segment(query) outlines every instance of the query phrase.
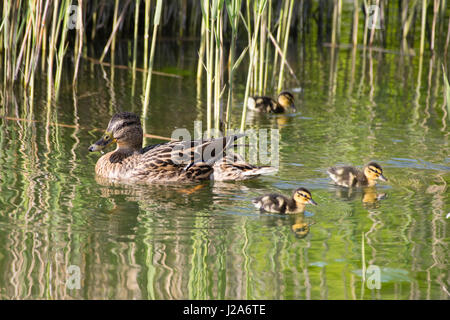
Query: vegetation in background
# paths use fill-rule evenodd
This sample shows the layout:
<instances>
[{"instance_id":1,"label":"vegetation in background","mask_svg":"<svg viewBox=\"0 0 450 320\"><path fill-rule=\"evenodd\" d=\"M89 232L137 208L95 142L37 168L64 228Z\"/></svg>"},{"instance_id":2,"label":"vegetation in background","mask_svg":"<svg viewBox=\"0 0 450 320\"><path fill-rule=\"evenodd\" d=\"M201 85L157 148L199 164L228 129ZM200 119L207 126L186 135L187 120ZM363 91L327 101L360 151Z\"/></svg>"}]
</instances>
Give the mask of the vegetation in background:
<instances>
[{"instance_id":1,"label":"vegetation in background","mask_svg":"<svg viewBox=\"0 0 450 320\"><path fill-rule=\"evenodd\" d=\"M31 99L34 94L34 80L38 71L47 75L47 100L58 100L62 73L65 65L72 66L73 86L77 86L80 64L83 59L115 67L116 42L121 41L130 41L133 52L129 64L134 79L137 70L143 71L143 85L141 94L143 109L147 111L151 100L151 79L158 38L192 38L199 39L197 78L199 86L206 82L206 108L208 129L223 130L229 128L232 108L236 103L233 99L233 80L238 66L245 59L248 69L240 128L245 129L247 97L252 94L276 94L298 80L289 65L288 44L312 42L333 47L346 46L349 42L355 49L398 50L404 55L443 52L445 61L450 37L450 11L447 0L421 1L354 0L353 3L340 0L326 1L261 0L135 1L78 0L46 1L3 0L1 11L2 21L0 28L0 53L3 63L1 70L3 82L2 90L18 87L25 89ZM345 17L353 19L351 24L342 24ZM151 23L154 31L150 37ZM287 68L291 76L284 74ZM134 95L136 89L133 84L132 89Z\"/></svg>"}]
</instances>

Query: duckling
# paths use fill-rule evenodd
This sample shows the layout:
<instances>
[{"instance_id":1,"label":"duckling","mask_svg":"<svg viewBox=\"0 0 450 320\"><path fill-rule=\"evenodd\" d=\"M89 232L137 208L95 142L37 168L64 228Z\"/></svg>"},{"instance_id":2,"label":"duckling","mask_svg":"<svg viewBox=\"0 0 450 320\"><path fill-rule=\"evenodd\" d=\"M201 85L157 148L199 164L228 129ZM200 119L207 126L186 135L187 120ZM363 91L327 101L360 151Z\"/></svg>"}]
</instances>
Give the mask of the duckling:
<instances>
[{"instance_id":1,"label":"duckling","mask_svg":"<svg viewBox=\"0 0 450 320\"><path fill-rule=\"evenodd\" d=\"M148 146L142 149L143 133L139 116L129 112L122 112L114 115L109 123L105 134L96 142L89 147L89 152L100 151L112 143L117 143L117 148L99 158L95 167L95 171L98 176L105 178L148 183L185 182L194 182L212 179L221 181L232 180L244 180L275 171L275 168L265 166L261 167L252 165L241 161L234 162L230 160L226 161L222 160L227 150L233 146L235 141L245 135L238 134L220 138L194 141L174 141Z\"/></svg>"},{"instance_id":2,"label":"duckling","mask_svg":"<svg viewBox=\"0 0 450 320\"><path fill-rule=\"evenodd\" d=\"M380 165L374 162L370 162L364 167L363 171L351 166L333 167L329 168L327 172L333 181L338 185L346 187L369 187L377 185L377 179L384 181L389 181L382 173L383 171Z\"/></svg>"},{"instance_id":3,"label":"duckling","mask_svg":"<svg viewBox=\"0 0 450 320\"><path fill-rule=\"evenodd\" d=\"M293 193L292 198L288 198L282 195L278 194L270 194L258 197L253 200L252 201L256 208L260 209L260 211L275 213L300 213L304 212L306 204L318 205L312 198L310 191L305 188L297 188Z\"/></svg>"},{"instance_id":4,"label":"duckling","mask_svg":"<svg viewBox=\"0 0 450 320\"><path fill-rule=\"evenodd\" d=\"M272 97L262 96L256 96L248 98L248 108L255 111L259 112L274 113L285 113L290 106L296 112L296 108L294 104L294 97L291 93L287 91L282 91L278 96L277 102Z\"/></svg>"}]
</instances>

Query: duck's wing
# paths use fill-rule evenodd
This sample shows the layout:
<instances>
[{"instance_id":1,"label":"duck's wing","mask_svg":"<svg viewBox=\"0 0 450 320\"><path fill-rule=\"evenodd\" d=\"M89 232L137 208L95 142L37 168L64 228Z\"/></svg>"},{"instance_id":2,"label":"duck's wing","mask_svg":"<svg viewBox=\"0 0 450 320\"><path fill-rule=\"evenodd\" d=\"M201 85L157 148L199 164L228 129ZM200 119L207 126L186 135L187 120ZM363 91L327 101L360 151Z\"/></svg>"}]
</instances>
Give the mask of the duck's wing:
<instances>
[{"instance_id":1,"label":"duck's wing","mask_svg":"<svg viewBox=\"0 0 450 320\"><path fill-rule=\"evenodd\" d=\"M236 140L246 135L244 134L236 134L229 136L204 140L178 141L169 142L144 148L145 151L142 155L141 162L153 164L155 168L172 170L182 167L185 171L194 166L201 163L210 166L224 157L227 149L233 147Z\"/></svg>"},{"instance_id":2,"label":"duck's wing","mask_svg":"<svg viewBox=\"0 0 450 320\"><path fill-rule=\"evenodd\" d=\"M230 162L222 161L214 164L214 170L213 179L216 181L246 180L259 176L259 175L275 173L277 170L276 168L268 166L257 166L249 164L245 162Z\"/></svg>"}]
</instances>

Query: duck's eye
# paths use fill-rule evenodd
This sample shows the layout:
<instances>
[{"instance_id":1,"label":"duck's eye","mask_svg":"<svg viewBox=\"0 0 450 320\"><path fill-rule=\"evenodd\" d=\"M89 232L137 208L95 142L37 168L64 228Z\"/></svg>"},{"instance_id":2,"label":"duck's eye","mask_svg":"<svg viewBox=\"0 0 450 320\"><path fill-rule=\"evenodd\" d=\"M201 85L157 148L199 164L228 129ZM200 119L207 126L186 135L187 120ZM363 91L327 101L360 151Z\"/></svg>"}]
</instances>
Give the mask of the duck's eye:
<instances>
[{"instance_id":1,"label":"duck's eye","mask_svg":"<svg viewBox=\"0 0 450 320\"><path fill-rule=\"evenodd\" d=\"M104 140L109 140L110 138L110 136L109 135L105 135L104 138Z\"/></svg>"}]
</instances>

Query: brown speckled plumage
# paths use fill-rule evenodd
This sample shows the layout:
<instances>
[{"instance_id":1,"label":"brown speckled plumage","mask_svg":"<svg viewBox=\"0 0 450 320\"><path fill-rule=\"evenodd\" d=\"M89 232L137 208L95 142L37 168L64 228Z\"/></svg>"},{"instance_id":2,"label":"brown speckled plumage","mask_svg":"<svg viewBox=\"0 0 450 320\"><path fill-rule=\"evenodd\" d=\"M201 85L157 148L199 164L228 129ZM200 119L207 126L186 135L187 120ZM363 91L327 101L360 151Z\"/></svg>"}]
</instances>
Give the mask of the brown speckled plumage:
<instances>
[{"instance_id":1,"label":"brown speckled plumage","mask_svg":"<svg viewBox=\"0 0 450 320\"><path fill-rule=\"evenodd\" d=\"M96 163L95 171L98 176L111 179L126 180L149 183L157 183L180 182L186 183L212 179L221 181L230 180L243 180L274 171L273 167L259 167L243 162L241 158L231 157L224 158L226 151L234 145L235 140L244 135L236 135L214 139L198 141L174 141L142 148L142 129L138 116L125 112L113 116L103 137L89 148L90 151L97 151L112 143L117 142L117 149L102 156Z\"/></svg>"}]
</instances>

